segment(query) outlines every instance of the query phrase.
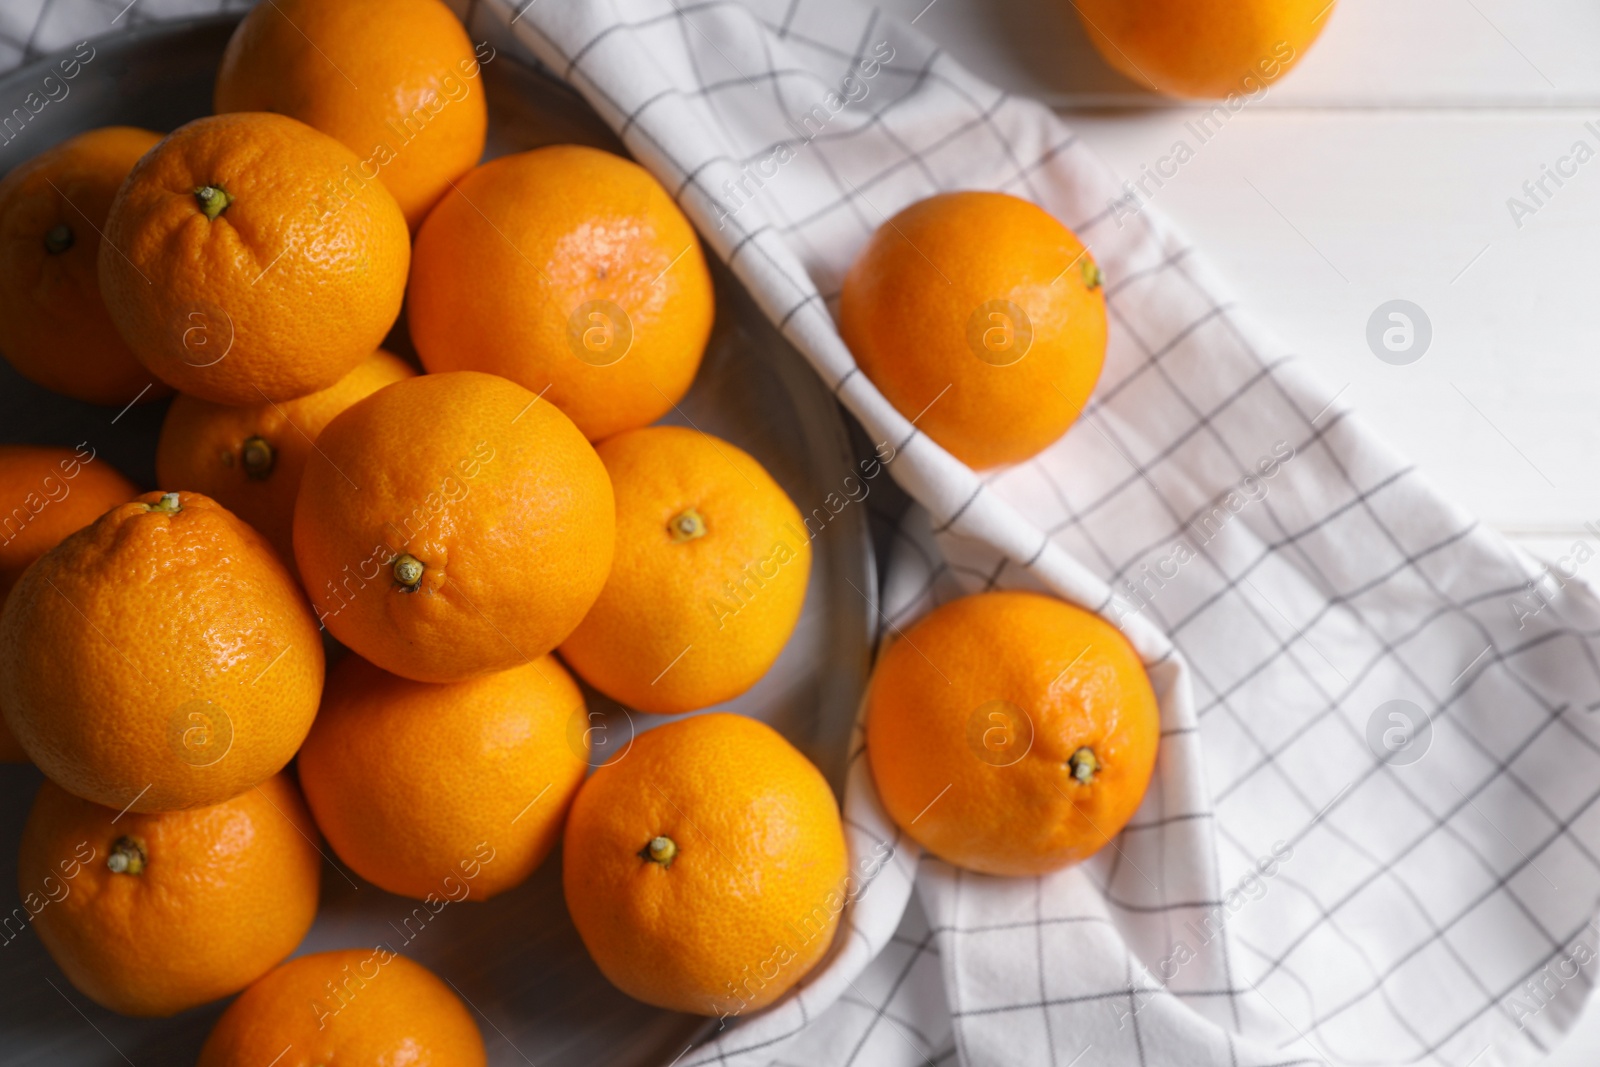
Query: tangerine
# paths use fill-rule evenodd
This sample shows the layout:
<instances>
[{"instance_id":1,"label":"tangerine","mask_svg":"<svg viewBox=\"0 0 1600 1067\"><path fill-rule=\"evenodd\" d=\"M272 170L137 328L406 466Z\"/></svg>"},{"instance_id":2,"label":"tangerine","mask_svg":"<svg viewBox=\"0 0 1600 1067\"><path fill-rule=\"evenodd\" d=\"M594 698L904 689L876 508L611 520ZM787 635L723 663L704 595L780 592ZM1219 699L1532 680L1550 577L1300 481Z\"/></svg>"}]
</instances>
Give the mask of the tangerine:
<instances>
[{"instance_id":1,"label":"tangerine","mask_svg":"<svg viewBox=\"0 0 1600 1067\"><path fill-rule=\"evenodd\" d=\"M875 232L846 275L840 298L839 327L860 368L896 409L962 462L979 469L1025 460L1063 436L1085 406L1101 371L1106 349L1106 320L1100 271L1087 249L1072 232L1038 206L1007 194L966 190L936 195L905 208Z\"/></svg>"},{"instance_id":2,"label":"tangerine","mask_svg":"<svg viewBox=\"0 0 1600 1067\"><path fill-rule=\"evenodd\" d=\"M725 1016L763 1008L792 988L825 956L845 905L847 853L837 802L821 773L781 735L762 722L728 713L708 713L670 722L640 734L629 749L599 768L582 786L569 816L563 859L564 892L572 919L587 949L605 976L624 992L651 1005L693 1013Z\"/></svg>"},{"instance_id":3,"label":"tangerine","mask_svg":"<svg viewBox=\"0 0 1600 1067\"><path fill-rule=\"evenodd\" d=\"M478 370L503 375L539 394L566 413L591 441L648 424L665 414L685 395L696 375L710 332L714 313L711 279L695 230L664 188L643 167L610 153L578 145L558 145L498 158L472 171L444 196L418 234L408 296L408 322L418 353L428 371Z\"/></svg>"},{"instance_id":4,"label":"tangerine","mask_svg":"<svg viewBox=\"0 0 1600 1067\"><path fill-rule=\"evenodd\" d=\"M381 946L374 949L350 949L312 954L289 960L251 986L224 1012L201 1049L198 1067L322 1067L326 1065L389 1065L409 1067L485 1067L487 1060L480 1032L460 997L428 969Z\"/></svg>"},{"instance_id":5,"label":"tangerine","mask_svg":"<svg viewBox=\"0 0 1600 1067\"><path fill-rule=\"evenodd\" d=\"M1333 0L1074 0L1074 6L1091 41L1111 66L1147 88L1176 96L1212 98L1256 96L1284 75L1312 45L1325 26Z\"/></svg>"},{"instance_id":6,"label":"tangerine","mask_svg":"<svg viewBox=\"0 0 1600 1067\"><path fill-rule=\"evenodd\" d=\"M567 637L600 593L611 564L615 522L613 493L603 464L570 419L551 404L507 379L474 371L426 375L390 385L348 408L326 427L316 443L327 462L307 466L296 503L293 538L298 566L323 621L336 638L379 667L419 682L455 681L537 660Z\"/></svg>"},{"instance_id":7,"label":"tangerine","mask_svg":"<svg viewBox=\"0 0 1600 1067\"><path fill-rule=\"evenodd\" d=\"M359 157L358 178L378 177L394 197L414 231L440 196L479 161L486 140L487 110L477 55L460 21L440 0L276 0L254 7L233 32L218 72L215 93L216 112L275 112L297 119L337 139Z\"/></svg>"},{"instance_id":8,"label":"tangerine","mask_svg":"<svg viewBox=\"0 0 1600 1067\"><path fill-rule=\"evenodd\" d=\"M74 986L99 1004L126 1015L166 1016L238 991L272 968L299 944L315 917L322 860L314 842L316 830L293 783L281 773L221 804L167 813L120 812L77 798L48 780L41 786L22 834L18 881L25 900L43 897L33 922L43 944Z\"/></svg>"},{"instance_id":9,"label":"tangerine","mask_svg":"<svg viewBox=\"0 0 1600 1067\"><path fill-rule=\"evenodd\" d=\"M566 671L551 657L455 683L431 684L402 679L351 655L330 672L322 709L297 758L300 778L315 817L336 854L358 874L389 892L421 899L486 899L519 885L540 865L559 839L566 812L587 770L585 733L568 731L575 720L585 722L583 695Z\"/></svg>"},{"instance_id":10,"label":"tangerine","mask_svg":"<svg viewBox=\"0 0 1600 1067\"><path fill-rule=\"evenodd\" d=\"M616 552L606 585L585 618L560 647L561 656L594 687L626 705L646 712L671 713L696 710L734 698L754 685L777 659L799 619L808 584L812 549L798 509L766 470L750 455L730 443L692 429L662 425L624 432L601 442L596 449L611 478L617 510Z\"/></svg>"},{"instance_id":11,"label":"tangerine","mask_svg":"<svg viewBox=\"0 0 1600 1067\"><path fill-rule=\"evenodd\" d=\"M240 405L286 400L329 388L374 351L399 316L410 256L409 234L399 207L383 185L347 174L359 160L338 141L289 117L264 113L233 113L194 120L173 132L134 166L111 205L99 258L99 280L112 320L135 355L151 372L181 391L216 403Z\"/></svg>"},{"instance_id":12,"label":"tangerine","mask_svg":"<svg viewBox=\"0 0 1600 1067\"><path fill-rule=\"evenodd\" d=\"M1085 859L1109 842L1138 809L1152 774L1160 733L1158 704L1139 658L1120 631L1098 616L1053 598L1028 592L989 592L952 600L918 621L882 653L870 682L866 710L866 749L876 786L886 809L907 834L948 863L987 874L1021 877L1042 874Z\"/></svg>"},{"instance_id":13,"label":"tangerine","mask_svg":"<svg viewBox=\"0 0 1600 1067\"><path fill-rule=\"evenodd\" d=\"M19 165L0 181L0 350L20 374L43 387L88 402L107 405L154 400L170 391L144 368L116 330L102 296L97 272L103 232L114 196L135 163L162 138L159 133L131 127L107 127L80 134Z\"/></svg>"},{"instance_id":14,"label":"tangerine","mask_svg":"<svg viewBox=\"0 0 1600 1067\"><path fill-rule=\"evenodd\" d=\"M299 588L270 547L249 526L203 495L153 492L116 507L51 549L24 573L0 612L0 709L17 740L45 774L73 794L120 811L161 812L221 803L274 775L291 759L311 725L321 693L324 663L321 636Z\"/></svg>"}]
</instances>

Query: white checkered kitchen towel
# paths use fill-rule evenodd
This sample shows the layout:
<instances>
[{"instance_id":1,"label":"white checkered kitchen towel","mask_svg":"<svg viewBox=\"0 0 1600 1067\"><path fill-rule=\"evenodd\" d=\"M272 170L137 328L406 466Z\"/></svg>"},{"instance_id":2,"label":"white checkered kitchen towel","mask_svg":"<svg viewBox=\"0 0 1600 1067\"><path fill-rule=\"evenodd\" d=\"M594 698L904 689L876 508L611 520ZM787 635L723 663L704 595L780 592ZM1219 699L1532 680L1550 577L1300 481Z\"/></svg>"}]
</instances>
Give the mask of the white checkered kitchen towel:
<instances>
[{"instance_id":1,"label":"white checkered kitchen towel","mask_svg":"<svg viewBox=\"0 0 1600 1067\"><path fill-rule=\"evenodd\" d=\"M1091 863L1044 878L1003 880L965 874L919 854L879 808L856 737L845 806L855 858L876 876L848 909L839 952L793 996L685 1054L681 1064L1044 1065L1488 1064L1532 1061L1573 1022L1594 979L1600 878L1600 669L1595 658L1600 608L1586 588L1548 575L1440 498L1233 305L1201 261L1153 211L1112 210L1118 183L1048 110L978 82L909 28L851 0L457 0L472 32L569 79L678 198L704 236L873 437L899 448L890 470L920 503L901 536L884 595L889 625L905 625L939 600L991 587L1042 587L1118 620L1148 663L1162 702L1163 740L1156 782L1132 825ZM942 189L997 188L1037 201L1086 239L1103 269L1112 327L1109 359L1092 407L1066 438L1031 462L978 477L913 429L857 371L829 315L845 269L871 232L900 207ZM213 0L7 0L0 8L0 65L143 19L217 10Z\"/></svg>"}]
</instances>

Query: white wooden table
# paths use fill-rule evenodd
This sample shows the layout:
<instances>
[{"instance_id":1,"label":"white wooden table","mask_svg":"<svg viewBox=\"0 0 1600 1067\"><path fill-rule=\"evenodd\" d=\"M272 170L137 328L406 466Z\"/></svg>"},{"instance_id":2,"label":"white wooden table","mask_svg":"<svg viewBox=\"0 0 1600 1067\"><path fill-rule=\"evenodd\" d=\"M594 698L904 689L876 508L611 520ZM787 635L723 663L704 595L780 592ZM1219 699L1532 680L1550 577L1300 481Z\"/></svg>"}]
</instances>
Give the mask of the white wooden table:
<instances>
[{"instance_id":1,"label":"white wooden table","mask_svg":"<svg viewBox=\"0 0 1600 1067\"><path fill-rule=\"evenodd\" d=\"M1151 198L1217 265L1250 310L1318 368L1328 388L1423 469L1448 496L1547 561L1569 557L1580 539L1594 556L1579 570L1600 583L1600 142L1600 4L1593 0L1340 0L1320 40L1290 76L1234 116L1204 145L1183 127L1205 108L1145 95L1107 67L1087 42L1066 0L899 0L884 5L928 33L969 69L1000 86L1054 105L1124 179L1137 178L1184 138L1196 153ZM1395 365L1379 360L1367 343L1368 318L1392 298L1423 308L1433 330L1429 349L1414 363ZM1600 1058L1600 1007L1592 1007L1550 1067L1589 1067ZM1532 197L1522 186L1560 165L1571 174ZM1535 210L1515 218L1506 201L1514 197ZM1572 152L1579 140L1594 154L1580 166Z\"/></svg>"}]
</instances>

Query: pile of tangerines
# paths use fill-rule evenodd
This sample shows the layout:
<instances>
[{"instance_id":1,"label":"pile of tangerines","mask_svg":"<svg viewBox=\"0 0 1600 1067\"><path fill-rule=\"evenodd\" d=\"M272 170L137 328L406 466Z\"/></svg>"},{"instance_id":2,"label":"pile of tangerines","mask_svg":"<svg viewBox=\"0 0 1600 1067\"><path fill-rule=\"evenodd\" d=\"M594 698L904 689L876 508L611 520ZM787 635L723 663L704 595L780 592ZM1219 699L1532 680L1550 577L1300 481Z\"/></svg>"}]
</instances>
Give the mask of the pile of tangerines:
<instances>
[{"instance_id":1,"label":"pile of tangerines","mask_svg":"<svg viewBox=\"0 0 1600 1067\"><path fill-rule=\"evenodd\" d=\"M322 841L361 878L406 897L486 899L524 882L560 841L569 914L600 970L626 993L663 1008L725 1016L765 1007L827 955L852 882L837 800L819 771L774 730L748 717L707 711L661 724L591 775L584 682L628 707L653 714L700 712L748 691L773 665L802 613L812 555L799 510L754 457L706 433L658 424L692 385L713 321L712 285L695 231L664 189L636 164L596 149L558 145L480 163L488 122L478 55L440 0L275 0L242 21L218 71L214 114L164 135L124 127L86 132L20 166L0 183L0 349L27 378L80 399L111 404L175 389L155 457L160 490L143 494L88 449L0 448L0 702L3 749L46 775L23 834L19 887L38 936L77 989L120 1013L163 1016L241 991L206 1042L202 1064L484 1063L477 1024L445 982L392 952L360 947L290 959L317 913ZM1117 630L1090 614L1036 593L988 593L948 603L887 644L867 697L867 753L883 804L908 835L948 861L993 875L1038 874L1092 855L1138 806L1155 762L1156 702L1137 657ZM956 456L980 468L1027 458L1063 434L1089 397L1103 360L1106 324L1099 270L1075 236L1039 208L1002 194L956 193L914 204L876 234L844 283L840 325L862 368L892 403ZM408 332L425 373L381 348L405 302ZM324 629L341 657L325 674Z\"/></svg>"}]
</instances>

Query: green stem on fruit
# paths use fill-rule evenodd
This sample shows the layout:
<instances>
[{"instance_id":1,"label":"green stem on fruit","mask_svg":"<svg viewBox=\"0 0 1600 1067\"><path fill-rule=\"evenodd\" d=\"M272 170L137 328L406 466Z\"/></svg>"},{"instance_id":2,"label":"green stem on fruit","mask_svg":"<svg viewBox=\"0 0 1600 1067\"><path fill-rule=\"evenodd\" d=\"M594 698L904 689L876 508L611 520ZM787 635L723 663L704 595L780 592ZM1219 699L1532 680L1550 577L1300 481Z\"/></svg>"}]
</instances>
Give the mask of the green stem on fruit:
<instances>
[{"instance_id":1,"label":"green stem on fruit","mask_svg":"<svg viewBox=\"0 0 1600 1067\"><path fill-rule=\"evenodd\" d=\"M50 255L58 255L70 249L75 244L75 235L71 228L63 223L54 227L46 233L44 240L45 248Z\"/></svg>"},{"instance_id":2,"label":"green stem on fruit","mask_svg":"<svg viewBox=\"0 0 1600 1067\"><path fill-rule=\"evenodd\" d=\"M183 509L179 501L179 494L175 492L164 492L156 504L146 504L147 510L167 514L175 514Z\"/></svg>"},{"instance_id":3,"label":"green stem on fruit","mask_svg":"<svg viewBox=\"0 0 1600 1067\"><path fill-rule=\"evenodd\" d=\"M656 836L639 853L640 857L649 861L661 865L664 869L669 868L678 853L678 848L676 844L669 836Z\"/></svg>"},{"instance_id":4,"label":"green stem on fruit","mask_svg":"<svg viewBox=\"0 0 1600 1067\"><path fill-rule=\"evenodd\" d=\"M122 835L114 844L107 860L107 866L113 873L139 875L144 871L148 859L143 843L132 837Z\"/></svg>"},{"instance_id":5,"label":"green stem on fruit","mask_svg":"<svg viewBox=\"0 0 1600 1067\"><path fill-rule=\"evenodd\" d=\"M264 480L272 473L276 458L275 451L265 439L257 435L248 438L242 443L240 451L242 465L247 476L253 480Z\"/></svg>"},{"instance_id":6,"label":"green stem on fruit","mask_svg":"<svg viewBox=\"0 0 1600 1067\"><path fill-rule=\"evenodd\" d=\"M395 582L403 592L412 593L418 591L425 571L425 565L415 557L409 554L402 554L394 560L392 569Z\"/></svg>"},{"instance_id":7,"label":"green stem on fruit","mask_svg":"<svg viewBox=\"0 0 1600 1067\"><path fill-rule=\"evenodd\" d=\"M219 185L206 185L195 189L194 194L204 215L210 220L214 220L223 213L233 201L233 197L229 194Z\"/></svg>"},{"instance_id":8,"label":"green stem on fruit","mask_svg":"<svg viewBox=\"0 0 1600 1067\"><path fill-rule=\"evenodd\" d=\"M707 526L704 519L695 508L691 507L683 511L671 519L668 524L669 535L676 544L703 537L707 532Z\"/></svg>"},{"instance_id":9,"label":"green stem on fruit","mask_svg":"<svg viewBox=\"0 0 1600 1067\"><path fill-rule=\"evenodd\" d=\"M1088 784L1093 781L1095 775L1103 766L1091 748L1087 747L1080 747L1069 757L1068 766L1075 780L1083 784Z\"/></svg>"}]
</instances>

